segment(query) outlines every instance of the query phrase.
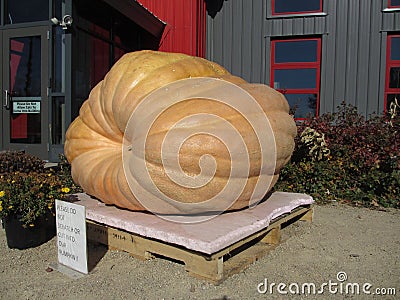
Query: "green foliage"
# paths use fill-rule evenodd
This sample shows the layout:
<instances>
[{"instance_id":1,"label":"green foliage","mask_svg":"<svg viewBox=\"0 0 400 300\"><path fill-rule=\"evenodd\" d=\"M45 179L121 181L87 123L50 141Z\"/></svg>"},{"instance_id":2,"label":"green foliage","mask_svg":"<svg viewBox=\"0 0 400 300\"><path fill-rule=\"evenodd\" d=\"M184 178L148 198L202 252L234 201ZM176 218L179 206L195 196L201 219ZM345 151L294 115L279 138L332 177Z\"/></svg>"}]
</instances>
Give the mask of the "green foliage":
<instances>
[{"instance_id":1,"label":"green foliage","mask_svg":"<svg viewBox=\"0 0 400 300\"><path fill-rule=\"evenodd\" d=\"M379 116L371 116L368 120L358 114L357 109L353 106L342 103L337 112L325 114L317 118L309 118L298 125L298 133L295 150L291 160L281 172L280 178L274 189L295 192L306 193L314 197L318 201L327 201L334 200L350 202L357 205L369 206L400 207L400 125L399 118L385 115Z\"/></svg>"},{"instance_id":2,"label":"green foliage","mask_svg":"<svg viewBox=\"0 0 400 300\"><path fill-rule=\"evenodd\" d=\"M49 168L44 168L44 163L41 159L23 152L17 152L8 151L1 153L0 158L1 171L0 180L0 218L6 218L11 215L16 215L25 226L35 226L36 219L50 212L55 213L54 204L56 199L61 200L67 200L67 195L73 193L82 192L81 188L74 184L71 175L71 166L63 155L60 158L60 162L57 167Z\"/></svg>"},{"instance_id":3,"label":"green foliage","mask_svg":"<svg viewBox=\"0 0 400 300\"><path fill-rule=\"evenodd\" d=\"M37 218L46 214L49 210L54 212L54 203L56 199L63 200L67 194L71 192L71 189L63 183L59 177L50 173L22 173L16 172L14 173L8 173L0 176L0 218L6 218L11 215L16 215L25 226L34 226Z\"/></svg>"},{"instance_id":4,"label":"green foliage","mask_svg":"<svg viewBox=\"0 0 400 300\"><path fill-rule=\"evenodd\" d=\"M59 157L59 161L57 169L55 171L58 177L62 180L65 185L70 187L74 192L74 193L78 193L83 192L82 188L80 186L76 185L72 178L71 173L71 166L67 159L66 159L65 155L60 155Z\"/></svg>"},{"instance_id":5,"label":"green foliage","mask_svg":"<svg viewBox=\"0 0 400 300\"><path fill-rule=\"evenodd\" d=\"M25 151L4 151L0 153L0 174L18 172L26 172L24 173L33 172L44 172L44 165L45 165L44 161L37 157L24 152Z\"/></svg>"}]
</instances>

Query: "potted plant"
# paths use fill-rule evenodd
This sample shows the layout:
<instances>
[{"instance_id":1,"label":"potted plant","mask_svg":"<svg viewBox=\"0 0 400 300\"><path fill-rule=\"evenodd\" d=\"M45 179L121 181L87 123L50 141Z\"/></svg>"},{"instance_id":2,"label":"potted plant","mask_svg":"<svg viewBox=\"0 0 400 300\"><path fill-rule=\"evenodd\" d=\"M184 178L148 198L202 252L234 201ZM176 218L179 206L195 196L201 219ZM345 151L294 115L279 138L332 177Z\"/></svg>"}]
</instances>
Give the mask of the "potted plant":
<instances>
[{"instance_id":1,"label":"potted plant","mask_svg":"<svg viewBox=\"0 0 400 300\"><path fill-rule=\"evenodd\" d=\"M0 153L0 217L6 232L8 247L22 249L38 246L54 237L56 232L55 219L55 199L65 200L69 193L77 191L77 187L73 184L69 174L60 168L57 170L44 168L44 162L37 157L21 152L13 152L9 151Z\"/></svg>"}]
</instances>

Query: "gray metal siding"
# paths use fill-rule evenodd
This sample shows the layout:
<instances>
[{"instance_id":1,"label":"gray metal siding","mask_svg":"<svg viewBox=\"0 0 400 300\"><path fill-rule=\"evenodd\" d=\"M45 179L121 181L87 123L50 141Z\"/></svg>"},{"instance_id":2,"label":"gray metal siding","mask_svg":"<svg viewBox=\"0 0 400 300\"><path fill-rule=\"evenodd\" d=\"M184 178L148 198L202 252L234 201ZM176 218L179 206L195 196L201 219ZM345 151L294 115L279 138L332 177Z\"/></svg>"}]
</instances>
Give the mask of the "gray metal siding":
<instances>
[{"instance_id":1,"label":"gray metal siding","mask_svg":"<svg viewBox=\"0 0 400 300\"><path fill-rule=\"evenodd\" d=\"M382 11L381 30L385 32L400 31L400 12L395 10L393 11L386 9L387 7L387 0L381 0L379 1L373 1L375 2L379 2L375 4L382 5L378 8Z\"/></svg>"},{"instance_id":2,"label":"gray metal siding","mask_svg":"<svg viewBox=\"0 0 400 300\"><path fill-rule=\"evenodd\" d=\"M320 89L320 113L333 111L343 100L357 106L360 112L366 115L376 112L382 112L384 108L384 95L387 33L400 32L400 10L387 10L387 0L324 0L323 14L317 14L306 16L272 16L271 0L230 0L224 2L222 9L214 19L208 16L207 29L207 40L206 57L221 64L234 74L242 77L251 82L258 82L269 84L270 72L270 41L274 38L287 37L318 36L322 38L321 82Z\"/></svg>"},{"instance_id":3,"label":"gray metal siding","mask_svg":"<svg viewBox=\"0 0 400 300\"><path fill-rule=\"evenodd\" d=\"M223 10L213 19L209 18L207 25L206 54L207 58L222 65L235 75L240 76L249 81L254 82L262 82L265 69L263 63L265 54L263 49L265 44L264 42L263 15L259 13L265 9L263 1L256 0L248 1L229 1L224 3Z\"/></svg>"}]
</instances>

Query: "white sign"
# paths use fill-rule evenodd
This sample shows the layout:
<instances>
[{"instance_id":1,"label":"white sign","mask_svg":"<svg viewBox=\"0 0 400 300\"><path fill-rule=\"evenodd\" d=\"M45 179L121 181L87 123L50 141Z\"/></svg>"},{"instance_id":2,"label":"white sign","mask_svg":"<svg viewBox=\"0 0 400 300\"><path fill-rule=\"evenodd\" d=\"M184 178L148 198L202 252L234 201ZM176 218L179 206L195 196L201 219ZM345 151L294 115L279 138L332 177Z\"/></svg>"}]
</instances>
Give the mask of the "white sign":
<instances>
[{"instance_id":1,"label":"white sign","mask_svg":"<svg viewBox=\"0 0 400 300\"><path fill-rule=\"evenodd\" d=\"M13 102L13 113L40 113L40 102L36 101L25 101L21 102Z\"/></svg>"},{"instance_id":2,"label":"white sign","mask_svg":"<svg viewBox=\"0 0 400 300\"><path fill-rule=\"evenodd\" d=\"M58 257L59 264L60 263L85 274L88 274L87 253L86 224L86 219L85 208L84 206L58 200L56 200L56 213L57 235Z\"/></svg>"}]
</instances>

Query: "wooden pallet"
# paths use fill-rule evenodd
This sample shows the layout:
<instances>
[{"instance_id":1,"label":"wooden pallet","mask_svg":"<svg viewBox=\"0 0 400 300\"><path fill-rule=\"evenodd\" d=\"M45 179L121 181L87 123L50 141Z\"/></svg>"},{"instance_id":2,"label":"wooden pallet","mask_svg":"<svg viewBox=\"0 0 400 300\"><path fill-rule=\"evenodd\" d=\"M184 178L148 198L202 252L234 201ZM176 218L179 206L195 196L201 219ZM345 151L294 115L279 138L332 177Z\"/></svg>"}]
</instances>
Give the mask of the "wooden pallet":
<instances>
[{"instance_id":1,"label":"wooden pallet","mask_svg":"<svg viewBox=\"0 0 400 300\"><path fill-rule=\"evenodd\" d=\"M176 260L181 261L185 264L185 268L191 276L210 281L216 284L220 283L225 279L232 275L240 272L245 268L256 261L270 251L280 243L281 239L281 228L296 221L301 220L312 222L313 216L313 205L306 205L295 208L291 213L279 217L271 221L269 226L236 242L229 246L213 254L207 254L187 249L181 246L176 245L153 239L147 238L115 228L87 220L87 234L90 241L98 242L107 245L109 249L126 251L134 257L145 260L154 258L158 255Z\"/></svg>"}]
</instances>

